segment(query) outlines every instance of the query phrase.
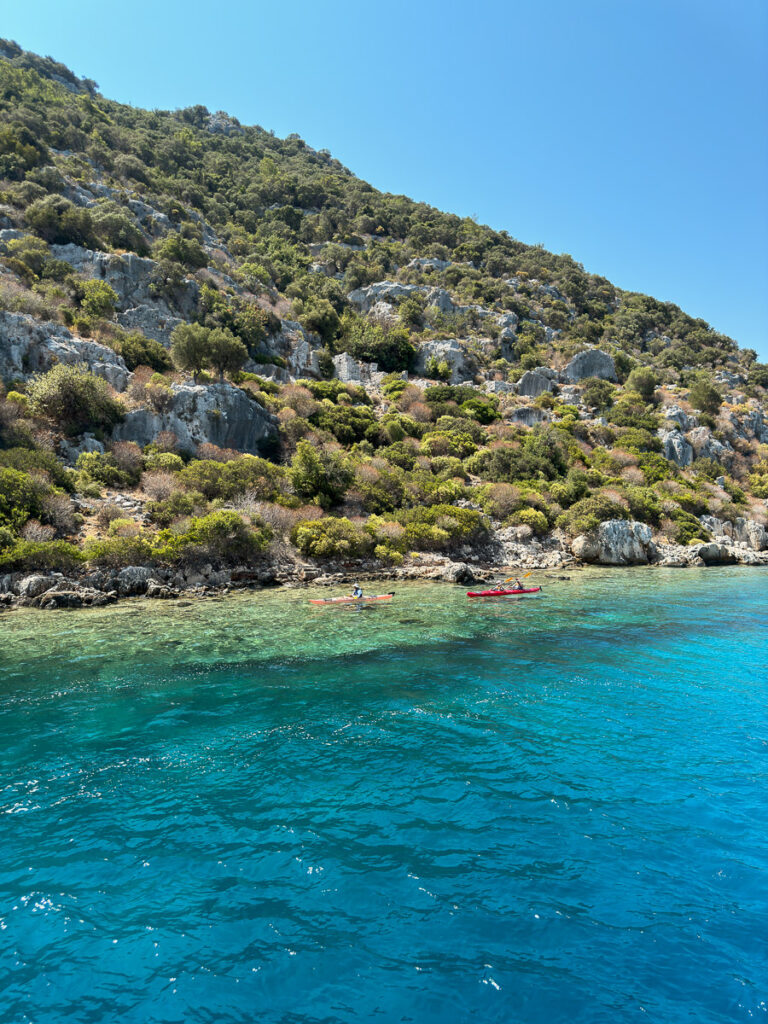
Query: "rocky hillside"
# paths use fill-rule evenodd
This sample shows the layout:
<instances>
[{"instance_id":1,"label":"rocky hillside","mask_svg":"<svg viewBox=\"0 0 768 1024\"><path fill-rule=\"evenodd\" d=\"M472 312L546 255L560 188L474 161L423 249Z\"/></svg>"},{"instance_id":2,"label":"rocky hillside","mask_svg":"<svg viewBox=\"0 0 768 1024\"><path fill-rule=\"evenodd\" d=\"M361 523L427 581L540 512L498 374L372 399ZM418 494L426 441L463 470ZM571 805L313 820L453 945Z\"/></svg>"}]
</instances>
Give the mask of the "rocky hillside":
<instances>
[{"instance_id":1,"label":"rocky hillside","mask_svg":"<svg viewBox=\"0 0 768 1024\"><path fill-rule=\"evenodd\" d=\"M97 577L114 590L121 567L143 566L156 585L173 591L190 579L223 581L276 566L305 575L356 564L389 569L458 559L488 565L560 565L572 562L697 564L765 559L768 483L767 365L674 305L620 290L575 262L459 217L371 188L324 151L314 151L296 135L284 139L201 106L173 112L138 110L101 97L95 83L5 41L0 44L0 569L0 589L18 591L20 574L37 568Z\"/></svg>"}]
</instances>

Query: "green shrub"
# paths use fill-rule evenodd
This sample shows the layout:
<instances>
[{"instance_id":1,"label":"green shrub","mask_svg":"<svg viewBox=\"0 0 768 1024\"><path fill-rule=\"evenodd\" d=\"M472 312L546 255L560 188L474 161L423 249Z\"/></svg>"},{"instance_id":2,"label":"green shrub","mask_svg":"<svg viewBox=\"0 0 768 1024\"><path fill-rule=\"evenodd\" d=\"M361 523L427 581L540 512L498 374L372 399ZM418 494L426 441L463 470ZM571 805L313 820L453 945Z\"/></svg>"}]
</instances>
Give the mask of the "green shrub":
<instances>
[{"instance_id":1,"label":"green shrub","mask_svg":"<svg viewBox=\"0 0 768 1024\"><path fill-rule=\"evenodd\" d=\"M110 453L92 452L83 452L78 457L76 464L78 470L92 480L109 487L120 487L130 485L132 481L131 476L119 468L114 458Z\"/></svg>"},{"instance_id":2,"label":"green shrub","mask_svg":"<svg viewBox=\"0 0 768 1024\"><path fill-rule=\"evenodd\" d=\"M418 453L409 443L402 441L398 441L380 450L378 454L382 456L394 465L406 470L412 470L415 464Z\"/></svg>"},{"instance_id":3,"label":"green shrub","mask_svg":"<svg viewBox=\"0 0 768 1024\"><path fill-rule=\"evenodd\" d=\"M662 515L662 507L658 496L654 490L649 487L628 487L625 493L629 504L631 516L635 519L656 526L660 523Z\"/></svg>"},{"instance_id":4,"label":"green shrub","mask_svg":"<svg viewBox=\"0 0 768 1024\"><path fill-rule=\"evenodd\" d=\"M463 459L471 455L476 451L477 447L469 435L454 431L432 431L425 434L421 443L421 451L428 456L435 456L448 455Z\"/></svg>"},{"instance_id":5,"label":"green shrub","mask_svg":"<svg viewBox=\"0 0 768 1024\"><path fill-rule=\"evenodd\" d=\"M119 568L132 565L145 565L154 563L152 543L148 537L143 535L132 537L111 538L104 540L90 539L85 542L83 549L83 554L86 560L96 565L113 568Z\"/></svg>"},{"instance_id":6,"label":"green shrub","mask_svg":"<svg viewBox=\"0 0 768 1024\"><path fill-rule=\"evenodd\" d=\"M588 494L590 487L588 474L582 470L572 467L564 481L555 481L550 486L549 491L553 500L564 507L569 507Z\"/></svg>"},{"instance_id":7,"label":"green shrub","mask_svg":"<svg viewBox=\"0 0 768 1024\"><path fill-rule=\"evenodd\" d=\"M349 446L365 439L376 442L379 436L379 425L372 411L368 408L324 405L309 417L311 423L321 429L332 433L341 444Z\"/></svg>"},{"instance_id":8,"label":"green shrub","mask_svg":"<svg viewBox=\"0 0 768 1024\"><path fill-rule=\"evenodd\" d=\"M33 472L46 474L54 486L61 488L71 493L74 489L74 483L71 472L59 461L53 453L45 450L14 447L0 451L0 465L27 473Z\"/></svg>"},{"instance_id":9,"label":"green shrub","mask_svg":"<svg viewBox=\"0 0 768 1024\"><path fill-rule=\"evenodd\" d=\"M628 511L625 507L602 495L593 495L578 501L557 518L556 525L573 536L590 532L597 528L601 522L609 520L630 518Z\"/></svg>"},{"instance_id":10,"label":"green shrub","mask_svg":"<svg viewBox=\"0 0 768 1024\"><path fill-rule=\"evenodd\" d=\"M204 496L198 491L186 491L178 490L172 492L168 498L147 502L145 508L149 518L160 526L167 527L176 519L182 516L189 516L202 511L206 508L207 502Z\"/></svg>"},{"instance_id":11,"label":"green shrub","mask_svg":"<svg viewBox=\"0 0 768 1024\"><path fill-rule=\"evenodd\" d=\"M118 299L118 295L106 281L98 279L92 279L84 282L80 288L81 297L80 302L82 308L87 315L100 318L109 318L113 315Z\"/></svg>"},{"instance_id":12,"label":"green shrub","mask_svg":"<svg viewBox=\"0 0 768 1024\"><path fill-rule=\"evenodd\" d=\"M659 383L657 374L651 368L638 366L631 371L625 383L626 390L637 392L646 403L650 402L653 398L655 390Z\"/></svg>"},{"instance_id":13,"label":"green shrub","mask_svg":"<svg viewBox=\"0 0 768 1024\"><path fill-rule=\"evenodd\" d=\"M197 239L184 237L181 233L171 231L164 238L155 245L154 254L157 259L179 264L184 267L191 269L206 267L208 260L205 252Z\"/></svg>"},{"instance_id":14,"label":"green shrub","mask_svg":"<svg viewBox=\"0 0 768 1024\"><path fill-rule=\"evenodd\" d=\"M29 474L12 468L2 467L0 471L0 526L4 526L18 532L30 517L39 517L41 513L40 490Z\"/></svg>"},{"instance_id":15,"label":"green shrub","mask_svg":"<svg viewBox=\"0 0 768 1024\"><path fill-rule=\"evenodd\" d=\"M398 514L397 519L405 526L407 547L417 550L447 550L482 540L487 536L488 524L482 514L476 510L457 507L445 504L436 504L430 507L410 509Z\"/></svg>"},{"instance_id":16,"label":"green shrub","mask_svg":"<svg viewBox=\"0 0 768 1024\"><path fill-rule=\"evenodd\" d=\"M163 562L193 561L211 559L232 564L247 562L264 551L272 536L272 531L258 518L249 526L235 511L219 510L198 518L193 518L182 533L173 533L169 530L162 531L154 545L153 556Z\"/></svg>"},{"instance_id":17,"label":"green shrub","mask_svg":"<svg viewBox=\"0 0 768 1024\"><path fill-rule=\"evenodd\" d=\"M45 374L33 378L28 388L31 407L34 413L51 419L66 431L79 432L89 429L108 428L123 417L123 407L112 398L106 382L88 371L84 365L57 364Z\"/></svg>"},{"instance_id":18,"label":"green shrub","mask_svg":"<svg viewBox=\"0 0 768 1024\"><path fill-rule=\"evenodd\" d=\"M75 206L72 202L59 196L48 196L39 199L29 205L25 212L26 223L33 231L49 243L62 244L72 243L90 248L95 242L92 218L88 208Z\"/></svg>"},{"instance_id":19,"label":"green shrub","mask_svg":"<svg viewBox=\"0 0 768 1024\"><path fill-rule=\"evenodd\" d=\"M717 413L722 403L722 397L719 392L714 386L706 374L699 374L693 382L689 390L688 399L692 406L703 413L713 416Z\"/></svg>"},{"instance_id":20,"label":"green shrub","mask_svg":"<svg viewBox=\"0 0 768 1024\"><path fill-rule=\"evenodd\" d=\"M526 507L515 512L513 518L518 524L530 526L538 536L546 534L549 528L549 524L546 515L538 509L530 507Z\"/></svg>"},{"instance_id":21,"label":"green shrub","mask_svg":"<svg viewBox=\"0 0 768 1024\"><path fill-rule=\"evenodd\" d=\"M377 364L379 369L386 372L410 370L415 359L416 351L406 328L397 327L387 330L359 316L345 314L341 321L341 336L335 343L336 351L346 351L356 359Z\"/></svg>"},{"instance_id":22,"label":"green shrub","mask_svg":"<svg viewBox=\"0 0 768 1024\"><path fill-rule=\"evenodd\" d=\"M494 398L487 398L473 397L462 402L459 407L462 414L468 418L474 419L479 423L487 425L499 419L498 404L498 400Z\"/></svg>"},{"instance_id":23,"label":"green shrub","mask_svg":"<svg viewBox=\"0 0 768 1024\"><path fill-rule=\"evenodd\" d=\"M371 405L371 400L364 388L344 383L338 380L317 381L305 379L298 379L297 384L309 390L313 397L321 401L328 400L337 404L340 398L349 399L354 405Z\"/></svg>"},{"instance_id":24,"label":"green shrub","mask_svg":"<svg viewBox=\"0 0 768 1024\"><path fill-rule=\"evenodd\" d=\"M677 471L676 466L657 453L642 453L639 457L639 465L644 475L646 483L650 485L669 478L675 475Z\"/></svg>"},{"instance_id":25,"label":"green shrub","mask_svg":"<svg viewBox=\"0 0 768 1024\"><path fill-rule=\"evenodd\" d=\"M364 510L370 514L379 514L393 511L402 506L405 499L405 489L403 479L403 473L397 469L388 470L382 469L375 472L375 479L367 479L359 472L356 481L356 490L362 495Z\"/></svg>"},{"instance_id":26,"label":"green shrub","mask_svg":"<svg viewBox=\"0 0 768 1024\"><path fill-rule=\"evenodd\" d=\"M650 432L655 432L659 426L660 420L659 416L649 409L639 394L635 392L626 392L615 405L606 414L606 418L616 426L640 429Z\"/></svg>"},{"instance_id":27,"label":"green shrub","mask_svg":"<svg viewBox=\"0 0 768 1024\"><path fill-rule=\"evenodd\" d=\"M357 527L346 518L327 518L301 521L291 531L291 541L301 553L309 557L325 559L332 558L350 558L361 557L369 553L373 546L373 538Z\"/></svg>"},{"instance_id":28,"label":"green shrub","mask_svg":"<svg viewBox=\"0 0 768 1024\"><path fill-rule=\"evenodd\" d=\"M122 357L128 369L132 372L139 365L148 366L156 372L163 373L171 369L173 365L169 352L163 345L153 339L148 338L138 332L131 332L120 337L113 346Z\"/></svg>"},{"instance_id":29,"label":"green shrub","mask_svg":"<svg viewBox=\"0 0 768 1024\"><path fill-rule=\"evenodd\" d=\"M698 539L706 541L711 539L711 535L696 517L681 509L671 511L670 516L676 527L674 541L679 544L687 545L692 541Z\"/></svg>"},{"instance_id":30,"label":"green shrub","mask_svg":"<svg viewBox=\"0 0 768 1024\"><path fill-rule=\"evenodd\" d=\"M754 466L749 478L750 489L755 497L763 499L768 498L768 459L761 461Z\"/></svg>"},{"instance_id":31,"label":"green shrub","mask_svg":"<svg viewBox=\"0 0 768 1024\"><path fill-rule=\"evenodd\" d=\"M298 443L296 452L291 462L290 477L296 492L299 497L309 501L316 501L324 508L330 508L342 499L351 482L351 474L338 454L315 448L310 442L302 439Z\"/></svg>"},{"instance_id":32,"label":"green shrub","mask_svg":"<svg viewBox=\"0 0 768 1024\"><path fill-rule=\"evenodd\" d=\"M252 455L244 455L239 458L223 464L220 479L220 495L227 500L247 492L262 501L273 501L277 496L285 471L266 460Z\"/></svg>"},{"instance_id":33,"label":"green shrub","mask_svg":"<svg viewBox=\"0 0 768 1024\"><path fill-rule=\"evenodd\" d=\"M0 570L7 572L42 570L69 571L77 567L84 559L83 554L77 546L63 541L36 542L20 540L0 551Z\"/></svg>"},{"instance_id":34,"label":"green shrub","mask_svg":"<svg viewBox=\"0 0 768 1024\"><path fill-rule=\"evenodd\" d=\"M582 381L583 388L582 397L584 404L601 412L607 410L613 405L616 392L615 386L608 381L593 376Z\"/></svg>"},{"instance_id":35,"label":"green shrub","mask_svg":"<svg viewBox=\"0 0 768 1024\"><path fill-rule=\"evenodd\" d=\"M146 470L159 470L167 472L180 472L184 467L183 459L179 455L169 452L152 451L144 455L144 465Z\"/></svg>"},{"instance_id":36,"label":"green shrub","mask_svg":"<svg viewBox=\"0 0 768 1024\"><path fill-rule=\"evenodd\" d=\"M180 482L190 489L201 493L209 500L222 496L222 480L225 464L212 460L196 460L189 463L180 473Z\"/></svg>"}]
</instances>

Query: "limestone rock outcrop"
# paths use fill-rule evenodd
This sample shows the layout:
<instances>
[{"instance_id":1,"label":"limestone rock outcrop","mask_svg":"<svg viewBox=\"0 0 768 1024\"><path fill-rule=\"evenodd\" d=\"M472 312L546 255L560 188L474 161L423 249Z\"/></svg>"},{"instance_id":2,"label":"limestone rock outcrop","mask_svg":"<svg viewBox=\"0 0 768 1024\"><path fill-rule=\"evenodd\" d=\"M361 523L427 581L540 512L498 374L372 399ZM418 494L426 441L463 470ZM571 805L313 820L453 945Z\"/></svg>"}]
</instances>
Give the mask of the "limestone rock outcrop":
<instances>
[{"instance_id":1,"label":"limestone rock outcrop","mask_svg":"<svg viewBox=\"0 0 768 1024\"><path fill-rule=\"evenodd\" d=\"M548 392L552 390L552 380L546 376L534 370L526 371L517 383L517 393L523 396L535 397L544 392Z\"/></svg>"},{"instance_id":2,"label":"limestone rock outcrop","mask_svg":"<svg viewBox=\"0 0 768 1024\"><path fill-rule=\"evenodd\" d=\"M658 434L663 446L663 454L665 458L680 467L685 468L693 463L694 455L693 447L686 439L680 430L676 429L667 431L660 429Z\"/></svg>"},{"instance_id":3,"label":"limestone rock outcrop","mask_svg":"<svg viewBox=\"0 0 768 1024\"><path fill-rule=\"evenodd\" d=\"M143 446L149 443L162 431L171 431L176 435L180 449L192 452L201 444L207 442L253 454L259 454L269 449L277 434L277 420L242 390L227 383L221 383L207 386L188 384L172 385L173 403L169 411L160 413L144 408L129 411L122 422L113 429L113 440L132 440Z\"/></svg>"},{"instance_id":4,"label":"limestone rock outcrop","mask_svg":"<svg viewBox=\"0 0 768 1024\"><path fill-rule=\"evenodd\" d=\"M568 363L563 374L564 378L569 381L577 381L590 377L596 377L614 382L618 381L613 356L598 349L590 349L579 353Z\"/></svg>"},{"instance_id":5,"label":"limestone rock outcrop","mask_svg":"<svg viewBox=\"0 0 768 1024\"><path fill-rule=\"evenodd\" d=\"M605 565L622 565L645 564L652 560L655 554L651 528L646 524L635 521L617 520L609 520L601 523L595 531L575 538L570 546L573 555L583 561Z\"/></svg>"},{"instance_id":6,"label":"limestone rock outcrop","mask_svg":"<svg viewBox=\"0 0 768 1024\"><path fill-rule=\"evenodd\" d=\"M26 314L0 311L0 376L9 379L26 379L34 374L47 371L56 363L73 364L84 363L90 371L106 380L117 391L124 391L130 375L122 358L106 346L94 341L77 337L62 325L50 322L41 322Z\"/></svg>"},{"instance_id":7,"label":"limestone rock outcrop","mask_svg":"<svg viewBox=\"0 0 768 1024\"><path fill-rule=\"evenodd\" d=\"M446 362L451 369L450 384L457 384L472 378L477 370L477 365L473 357L466 350L457 339L425 341L418 350L415 363L415 371L417 375L428 376L428 367L434 359L437 363Z\"/></svg>"},{"instance_id":8,"label":"limestone rock outcrop","mask_svg":"<svg viewBox=\"0 0 768 1024\"><path fill-rule=\"evenodd\" d=\"M714 437L710 429L705 426L697 426L687 434L687 440L692 446L696 458L710 458L726 466L730 464L734 453L731 445L727 442L723 443Z\"/></svg>"},{"instance_id":9,"label":"limestone rock outcrop","mask_svg":"<svg viewBox=\"0 0 768 1024\"><path fill-rule=\"evenodd\" d=\"M712 535L716 541L743 545L755 551L762 551L768 549L768 532L762 524L744 517L738 517L732 522L709 515L700 516L701 523Z\"/></svg>"}]
</instances>

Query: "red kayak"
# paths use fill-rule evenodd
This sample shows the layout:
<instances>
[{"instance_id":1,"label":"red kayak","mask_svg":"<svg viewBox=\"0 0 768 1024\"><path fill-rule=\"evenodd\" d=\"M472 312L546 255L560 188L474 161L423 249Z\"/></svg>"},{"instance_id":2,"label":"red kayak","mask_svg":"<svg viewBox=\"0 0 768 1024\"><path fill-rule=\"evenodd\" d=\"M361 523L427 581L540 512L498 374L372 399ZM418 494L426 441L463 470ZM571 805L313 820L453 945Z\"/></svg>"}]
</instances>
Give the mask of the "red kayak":
<instances>
[{"instance_id":1,"label":"red kayak","mask_svg":"<svg viewBox=\"0 0 768 1024\"><path fill-rule=\"evenodd\" d=\"M514 589L499 589L487 590L479 592L467 591L467 597L501 597L530 594L539 592L542 588L538 585L537 587Z\"/></svg>"}]
</instances>

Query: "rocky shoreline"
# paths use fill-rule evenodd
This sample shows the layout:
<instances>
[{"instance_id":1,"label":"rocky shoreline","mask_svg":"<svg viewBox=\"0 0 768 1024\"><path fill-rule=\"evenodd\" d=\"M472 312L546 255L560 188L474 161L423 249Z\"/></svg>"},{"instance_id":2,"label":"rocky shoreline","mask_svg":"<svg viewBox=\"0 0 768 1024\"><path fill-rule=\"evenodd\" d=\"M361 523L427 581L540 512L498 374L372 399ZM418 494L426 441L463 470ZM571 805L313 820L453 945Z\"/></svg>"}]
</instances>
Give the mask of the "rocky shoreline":
<instances>
[{"instance_id":1,"label":"rocky shoreline","mask_svg":"<svg viewBox=\"0 0 768 1024\"><path fill-rule=\"evenodd\" d=\"M654 544L644 524L611 520L593 535L578 538L569 545L563 539L551 536L537 541L526 535L526 528L513 528L497 533L495 547L476 554L463 549L460 560L427 554L396 567L365 560L318 563L295 561L283 558L225 569L209 564L187 569L137 566L109 569L101 568L69 576L59 572L12 573L0 576L0 612L22 607L51 610L100 607L136 597L164 600L190 599L224 595L240 590L308 586L344 587L356 581L390 584L402 581L448 582L463 586L492 583L503 576L535 571L550 579L568 579L563 573L590 567L702 568L725 565L768 566L768 549L759 550L721 534L715 541L687 546Z\"/></svg>"}]
</instances>

